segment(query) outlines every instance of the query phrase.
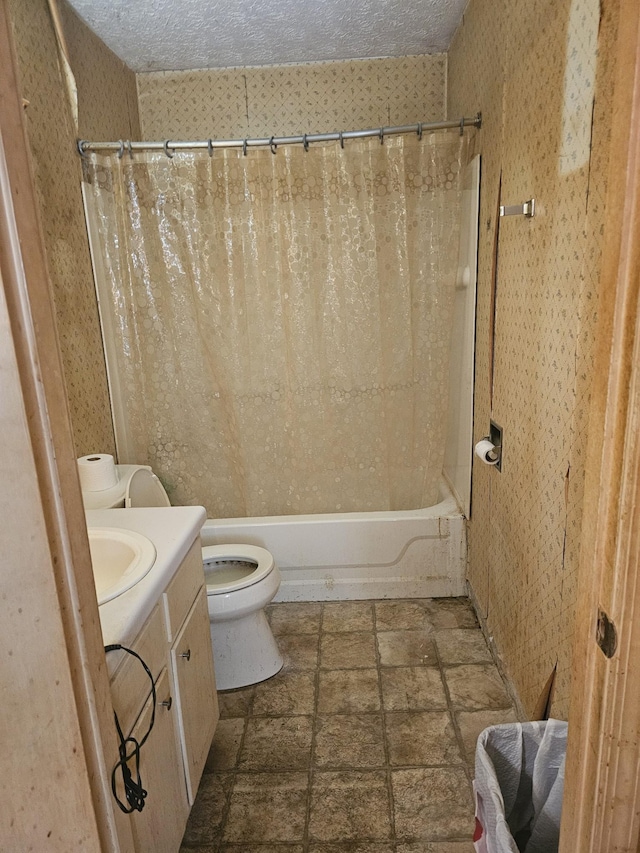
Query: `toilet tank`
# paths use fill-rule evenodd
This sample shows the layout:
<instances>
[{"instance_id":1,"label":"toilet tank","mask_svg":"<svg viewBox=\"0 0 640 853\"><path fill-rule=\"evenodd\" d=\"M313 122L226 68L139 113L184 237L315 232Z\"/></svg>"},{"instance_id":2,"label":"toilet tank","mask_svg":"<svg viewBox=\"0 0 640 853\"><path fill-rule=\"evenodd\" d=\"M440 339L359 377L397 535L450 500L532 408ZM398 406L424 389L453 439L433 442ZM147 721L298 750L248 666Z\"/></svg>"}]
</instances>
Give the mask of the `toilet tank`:
<instances>
[{"instance_id":1,"label":"toilet tank","mask_svg":"<svg viewBox=\"0 0 640 853\"><path fill-rule=\"evenodd\" d=\"M118 481L116 485L108 489L100 491L83 491L83 500L85 509L97 509L131 507L167 507L171 505L166 492L159 479L149 466L137 465L115 465Z\"/></svg>"}]
</instances>

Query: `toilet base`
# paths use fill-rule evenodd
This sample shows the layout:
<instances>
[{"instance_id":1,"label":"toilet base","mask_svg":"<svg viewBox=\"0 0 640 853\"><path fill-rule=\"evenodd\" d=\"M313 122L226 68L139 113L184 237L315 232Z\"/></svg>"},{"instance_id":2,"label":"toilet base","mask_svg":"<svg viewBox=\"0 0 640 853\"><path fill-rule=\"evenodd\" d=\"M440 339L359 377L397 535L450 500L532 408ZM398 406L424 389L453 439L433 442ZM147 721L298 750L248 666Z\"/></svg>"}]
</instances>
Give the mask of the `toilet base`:
<instances>
[{"instance_id":1,"label":"toilet base","mask_svg":"<svg viewBox=\"0 0 640 853\"><path fill-rule=\"evenodd\" d=\"M283 665L283 660L263 610L259 610L240 618L216 622L211 620L210 625L217 689L226 690L243 687L264 681L279 672Z\"/></svg>"}]
</instances>

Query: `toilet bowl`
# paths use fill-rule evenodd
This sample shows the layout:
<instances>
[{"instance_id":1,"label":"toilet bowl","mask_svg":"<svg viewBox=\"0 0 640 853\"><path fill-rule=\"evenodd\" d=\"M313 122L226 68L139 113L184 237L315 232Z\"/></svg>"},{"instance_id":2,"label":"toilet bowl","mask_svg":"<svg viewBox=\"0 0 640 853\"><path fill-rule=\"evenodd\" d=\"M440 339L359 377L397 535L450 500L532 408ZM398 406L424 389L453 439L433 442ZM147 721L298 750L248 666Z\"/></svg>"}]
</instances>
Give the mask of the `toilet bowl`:
<instances>
[{"instance_id":1,"label":"toilet bowl","mask_svg":"<svg viewBox=\"0 0 640 853\"><path fill-rule=\"evenodd\" d=\"M207 592L208 607L218 689L223 690L254 684L271 677L282 668L283 660L266 618L264 609L277 593L281 581L279 570L270 552L258 546L230 544L203 547L203 562Z\"/></svg>"},{"instance_id":2,"label":"toilet bowl","mask_svg":"<svg viewBox=\"0 0 640 853\"><path fill-rule=\"evenodd\" d=\"M283 660L263 610L276 594L281 582L279 570L270 552L263 548L249 545L232 544L228 545L207 546L202 549L217 690L226 690L247 686L264 680L276 674L282 668ZM115 486L103 491L83 491L85 509L170 506L169 499L160 481L148 466L136 465L115 465L118 481Z\"/></svg>"}]
</instances>

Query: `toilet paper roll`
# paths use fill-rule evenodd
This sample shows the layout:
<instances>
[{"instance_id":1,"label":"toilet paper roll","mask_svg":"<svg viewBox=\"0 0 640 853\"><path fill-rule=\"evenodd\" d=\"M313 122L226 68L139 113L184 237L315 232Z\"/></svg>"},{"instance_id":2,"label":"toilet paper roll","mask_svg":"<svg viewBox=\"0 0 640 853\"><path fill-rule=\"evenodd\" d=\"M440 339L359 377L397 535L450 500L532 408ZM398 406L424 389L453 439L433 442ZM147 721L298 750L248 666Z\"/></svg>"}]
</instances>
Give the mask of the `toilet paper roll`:
<instances>
[{"instance_id":1,"label":"toilet paper roll","mask_svg":"<svg viewBox=\"0 0 640 853\"><path fill-rule=\"evenodd\" d=\"M496 465L499 460L499 452L494 444L490 440L485 438L479 441L475 446L475 454L486 464L491 466Z\"/></svg>"},{"instance_id":2,"label":"toilet paper roll","mask_svg":"<svg viewBox=\"0 0 640 853\"><path fill-rule=\"evenodd\" d=\"M84 492L103 491L117 485L118 479L113 456L108 454L91 454L77 459L77 463L82 491Z\"/></svg>"}]
</instances>

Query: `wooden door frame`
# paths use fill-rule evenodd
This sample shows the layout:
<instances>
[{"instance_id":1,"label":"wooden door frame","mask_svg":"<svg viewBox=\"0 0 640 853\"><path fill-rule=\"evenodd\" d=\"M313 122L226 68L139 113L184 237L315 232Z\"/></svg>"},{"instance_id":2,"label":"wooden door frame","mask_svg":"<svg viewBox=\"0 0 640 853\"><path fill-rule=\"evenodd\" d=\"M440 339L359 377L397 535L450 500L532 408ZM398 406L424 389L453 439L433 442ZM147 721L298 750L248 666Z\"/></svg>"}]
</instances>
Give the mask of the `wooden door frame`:
<instances>
[{"instance_id":1,"label":"wooden door frame","mask_svg":"<svg viewBox=\"0 0 640 853\"><path fill-rule=\"evenodd\" d=\"M640 290L640 4L635 0L621 0L619 29L615 54L616 70L602 278L600 284L597 352L590 411L589 434L569 727L569 736L560 853L618 853L639 850L640 834L640 468L640 314L637 307ZM596 642L598 611L604 611L615 627L616 651L609 659Z\"/></svg>"},{"instance_id":2,"label":"wooden door frame","mask_svg":"<svg viewBox=\"0 0 640 853\"><path fill-rule=\"evenodd\" d=\"M55 320L55 314L29 152L8 3L0 0L0 275L6 301L30 443L37 474L41 510L43 514L69 668L81 740L78 747L84 754L100 850L109 851L133 851L133 842L128 818L115 808L110 786L110 772L118 753L105 656L92 571L83 505L78 476ZM53 787L56 783L55 766L39 768ZM24 708L26 722L35 709ZM17 643L28 642L27 635L15 639Z\"/></svg>"}]
</instances>

